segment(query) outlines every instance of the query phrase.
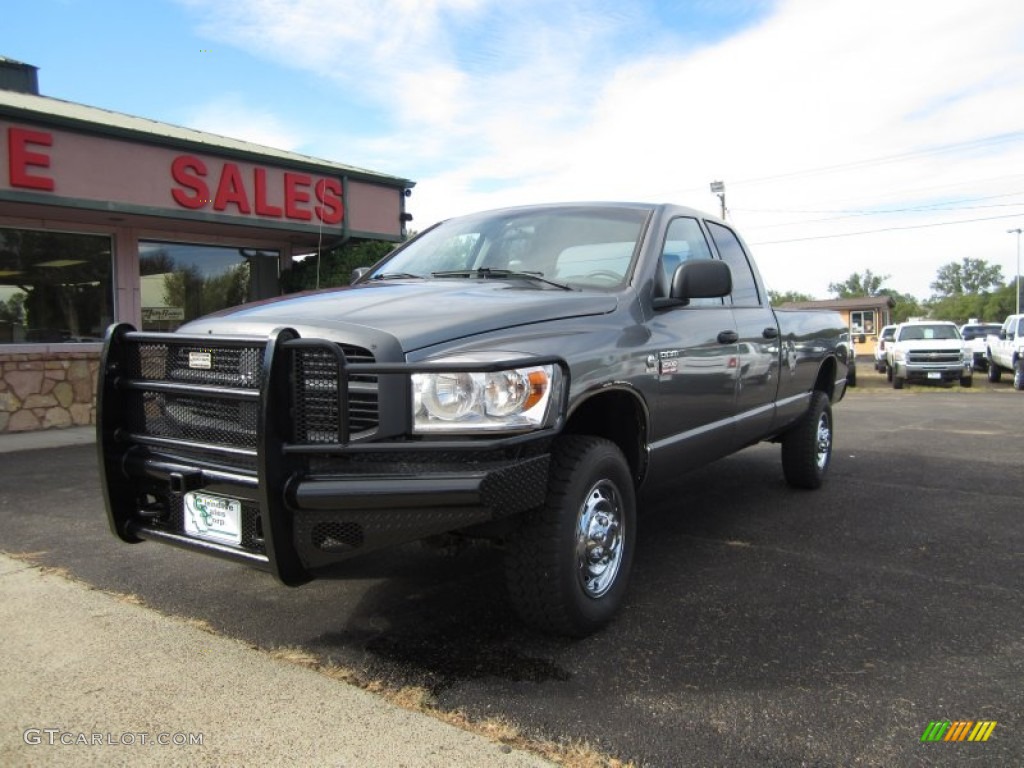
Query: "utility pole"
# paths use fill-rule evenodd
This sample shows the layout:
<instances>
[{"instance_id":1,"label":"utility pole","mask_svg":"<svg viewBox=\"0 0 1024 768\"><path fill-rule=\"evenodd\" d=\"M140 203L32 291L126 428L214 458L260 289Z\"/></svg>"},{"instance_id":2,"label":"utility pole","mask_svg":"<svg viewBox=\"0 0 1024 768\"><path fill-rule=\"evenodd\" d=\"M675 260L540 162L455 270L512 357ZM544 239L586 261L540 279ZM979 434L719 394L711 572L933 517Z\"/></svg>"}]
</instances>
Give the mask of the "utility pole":
<instances>
[{"instance_id":1,"label":"utility pole","mask_svg":"<svg viewBox=\"0 0 1024 768\"><path fill-rule=\"evenodd\" d=\"M725 221L727 212L725 196L725 184L721 181L713 181L710 185L711 192L719 197L721 208L721 218Z\"/></svg>"},{"instance_id":2,"label":"utility pole","mask_svg":"<svg viewBox=\"0 0 1024 768\"><path fill-rule=\"evenodd\" d=\"M1016 306L1015 314L1020 315L1021 278L1020 273L1021 240L1022 228L1008 229L1006 233L1015 233L1017 237L1015 282Z\"/></svg>"}]
</instances>

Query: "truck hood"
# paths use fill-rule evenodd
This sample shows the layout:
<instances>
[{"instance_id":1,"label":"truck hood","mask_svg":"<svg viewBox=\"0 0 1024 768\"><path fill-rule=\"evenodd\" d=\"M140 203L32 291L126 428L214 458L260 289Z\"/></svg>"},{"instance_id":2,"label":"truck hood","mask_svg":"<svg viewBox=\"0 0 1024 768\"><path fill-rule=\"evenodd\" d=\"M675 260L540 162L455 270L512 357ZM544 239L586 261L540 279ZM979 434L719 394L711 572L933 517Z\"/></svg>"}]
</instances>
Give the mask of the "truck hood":
<instances>
[{"instance_id":1,"label":"truck hood","mask_svg":"<svg viewBox=\"0 0 1024 768\"><path fill-rule=\"evenodd\" d=\"M447 341L533 323L612 312L619 302L610 294L542 289L516 281L500 280L457 279L374 283L347 288L310 292L238 306L191 321L179 329L181 333L254 335L265 336L280 326L292 327L303 337L320 337L340 341L352 341L352 332L358 329L382 331L396 338L405 353Z\"/></svg>"},{"instance_id":2,"label":"truck hood","mask_svg":"<svg viewBox=\"0 0 1024 768\"><path fill-rule=\"evenodd\" d=\"M902 350L959 350L970 342L964 342L960 339L908 339L893 344Z\"/></svg>"}]
</instances>

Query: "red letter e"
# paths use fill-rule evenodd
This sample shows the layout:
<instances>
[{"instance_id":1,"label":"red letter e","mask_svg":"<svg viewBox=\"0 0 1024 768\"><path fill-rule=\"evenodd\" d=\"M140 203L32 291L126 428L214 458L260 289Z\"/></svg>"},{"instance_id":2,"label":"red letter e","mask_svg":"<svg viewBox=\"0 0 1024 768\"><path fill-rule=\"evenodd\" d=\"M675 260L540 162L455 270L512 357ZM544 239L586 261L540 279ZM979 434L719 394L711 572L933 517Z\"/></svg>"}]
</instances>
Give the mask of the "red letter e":
<instances>
[{"instance_id":1,"label":"red letter e","mask_svg":"<svg viewBox=\"0 0 1024 768\"><path fill-rule=\"evenodd\" d=\"M53 142L52 134L46 132L30 130L11 126L8 130L9 179L12 187L53 191L55 187L54 181L51 177L32 175L29 171L29 167L50 168L50 155L31 151L29 145L49 147Z\"/></svg>"}]
</instances>

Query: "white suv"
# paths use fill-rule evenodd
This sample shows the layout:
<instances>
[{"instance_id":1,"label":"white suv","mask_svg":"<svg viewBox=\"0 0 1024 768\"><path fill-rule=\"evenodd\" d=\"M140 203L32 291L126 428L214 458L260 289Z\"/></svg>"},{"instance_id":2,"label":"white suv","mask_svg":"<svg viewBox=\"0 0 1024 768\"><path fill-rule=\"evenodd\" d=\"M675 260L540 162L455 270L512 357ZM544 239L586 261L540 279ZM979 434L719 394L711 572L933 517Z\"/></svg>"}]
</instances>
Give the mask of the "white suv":
<instances>
[{"instance_id":1,"label":"white suv","mask_svg":"<svg viewBox=\"0 0 1024 768\"><path fill-rule=\"evenodd\" d=\"M902 389L907 381L959 382L962 387L972 386L973 359L970 350L965 346L958 327L953 322L939 321L914 321L898 324L893 342L887 345L886 353L889 376L895 389Z\"/></svg>"}]
</instances>

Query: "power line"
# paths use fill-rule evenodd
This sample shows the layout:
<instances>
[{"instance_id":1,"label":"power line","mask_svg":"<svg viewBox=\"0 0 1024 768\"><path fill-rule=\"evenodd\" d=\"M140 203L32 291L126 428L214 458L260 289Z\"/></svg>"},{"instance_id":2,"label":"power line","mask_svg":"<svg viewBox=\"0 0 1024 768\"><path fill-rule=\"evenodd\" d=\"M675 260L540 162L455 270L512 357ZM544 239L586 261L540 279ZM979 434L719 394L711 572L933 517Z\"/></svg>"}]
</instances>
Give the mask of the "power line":
<instances>
[{"instance_id":1,"label":"power line","mask_svg":"<svg viewBox=\"0 0 1024 768\"><path fill-rule=\"evenodd\" d=\"M926 210L955 210L976 207L996 207L1018 205L1022 205L1023 203L997 204L992 206L955 206L959 203L974 202L1024 194L1024 192L1014 192L944 201L940 203L932 203L906 208L868 209L768 209L738 208L732 209L738 212L751 213L792 213L823 214L827 213L872 215L899 212L908 212Z\"/></svg>"},{"instance_id":2,"label":"power line","mask_svg":"<svg viewBox=\"0 0 1024 768\"><path fill-rule=\"evenodd\" d=\"M872 211L868 210L830 211L797 211L746 209L745 208L731 209L736 213L825 213L833 212L846 214L845 215L813 219L807 219L746 227L744 231L749 232L773 228L797 226L836 221L853 218L904 213L943 211L961 211L1024 206L1024 202L973 206L943 206L939 204L905 208L896 208Z\"/></svg>"},{"instance_id":3,"label":"power line","mask_svg":"<svg viewBox=\"0 0 1024 768\"><path fill-rule=\"evenodd\" d=\"M897 226L871 230L824 235L811 236L773 241L752 242L751 245L760 245L779 244L826 239L832 239L895 231L928 228L1011 218L1019 218L1023 214L1013 214L945 222L937 222L925 224Z\"/></svg>"},{"instance_id":4,"label":"power line","mask_svg":"<svg viewBox=\"0 0 1024 768\"><path fill-rule=\"evenodd\" d=\"M759 184L771 181L818 175L895 162L962 150L979 149L989 146L1024 140L1024 130L923 149L831 165L815 167L737 181L729 181L730 186ZM700 193L704 191L704 187L693 187L663 191L647 196L659 198L677 194Z\"/></svg>"},{"instance_id":5,"label":"power line","mask_svg":"<svg viewBox=\"0 0 1024 768\"><path fill-rule=\"evenodd\" d=\"M737 181L730 181L730 185L755 184L782 179L787 179L846 170L855 168L879 165L920 157L972 148L979 148L1024 139L1024 131L1015 132L923 149L832 165Z\"/></svg>"}]
</instances>

